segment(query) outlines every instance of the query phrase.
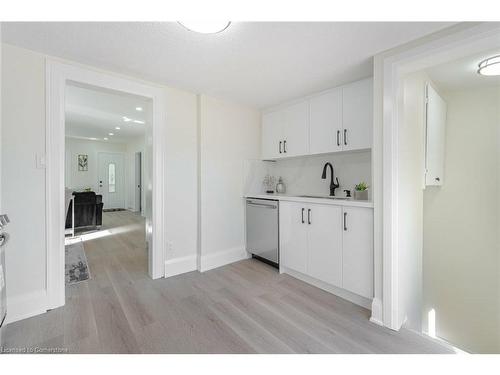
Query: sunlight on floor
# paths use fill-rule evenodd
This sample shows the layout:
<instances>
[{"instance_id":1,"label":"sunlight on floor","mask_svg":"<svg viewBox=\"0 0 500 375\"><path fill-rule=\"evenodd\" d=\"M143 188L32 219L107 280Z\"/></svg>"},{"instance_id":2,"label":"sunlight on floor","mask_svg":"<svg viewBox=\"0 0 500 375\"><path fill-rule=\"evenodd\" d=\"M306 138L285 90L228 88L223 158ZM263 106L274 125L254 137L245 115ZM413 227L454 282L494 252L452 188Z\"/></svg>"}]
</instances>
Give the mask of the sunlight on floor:
<instances>
[{"instance_id":1,"label":"sunlight on floor","mask_svg":"<svg viewBox=\"0 0 500 375\"><path fill-rule=\"evenodd\" d=\"M89 233L85 233L74 237L65 239L65 245L73 244L79 242L83 242L97 239L101 238L138 230L139 228L137 224L128 224L130 225L121 226L113 228L101 230Z\"/></svg>"}]
</instances>

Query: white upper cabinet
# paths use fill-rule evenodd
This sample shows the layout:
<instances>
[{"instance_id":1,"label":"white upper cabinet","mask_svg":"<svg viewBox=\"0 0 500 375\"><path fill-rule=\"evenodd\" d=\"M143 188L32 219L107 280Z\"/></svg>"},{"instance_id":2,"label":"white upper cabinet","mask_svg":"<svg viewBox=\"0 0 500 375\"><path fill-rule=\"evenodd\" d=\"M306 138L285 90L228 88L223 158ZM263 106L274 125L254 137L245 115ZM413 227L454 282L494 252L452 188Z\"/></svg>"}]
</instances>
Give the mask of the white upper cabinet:
<instances>
[{"instance_id":1,"label":"white upper cabinet","mask_svg":"<svg viewBox=\"0 0 500 375\"><path fill-rule=\"evenodd\" d=\"M338 88L321 95L311 98L310 103L310 127L309 131L310 137L310 154L316 154L342 151L342 89Z\"/></svg>"},{"instance_id":2,"label":"white upper cabinet","mask_svg":"<svg viewBox=\"0 0 500 375\"><path fill-rule=\"evenodd\" d=\"M262 159L275 159L309 154L308 153L309 145L309 101L303 101L287 107L262 115Z\"/></svg>"},{"instance_id":3,"label":"white upper cabinet","mask_svg":"<svg viewBox=\"0 0 500 375\"><path fill-rule=\"evenodd\" d=\"M307 273L311 276L335 286L342 287L342 228L341 224L342 216L342 209L340 206L326 205L310 205L308 208L308 250Z\"/></svg>"},{"instance_id":4,"label":"white upper cabinet","mask_svg":"<svg viewBox=\"0 0 500 375\"><path fill-rule=\"evenodd\" d=\"M343 122L343 151L367 149L372 147L373 110L373 80L370 78L359 81L343 86Z\"/></svg>"},{"instance_id":5,"label":"white upper cabinet","mask_svg":"<svg viewBox=\"0 0 500 375\"><path fill-rule=\"evenodd\" d=\"M263 114L262 119L262 159L270 159L345 151L368 149L372 147L373 105L373 88L372 79L370 78L330 90L326 92L291 105Z\"/></svg>"},{"instance_id":6,"label":"white upper cabinet","mask_svg":"<svg viewBox=\"0 0 500 375\"><path fill-rule=\"evenodd\" d=\"M303 155L307 155L309 151L309 101L304 101L287 107L284 111L284 115L285 119L283 131L283 156L288 157Z\"/></svg>"},{"instance_id":7,"label":"white upper cabinet","mask_svg":"<svg viewBox=\"0 0 500 375\"><path fill-rule=\"evenodd\" d=\"M342 272L343 278L343 288L363 297L369 298L373 298L373 211L367 208L353 207L343 207L343 245L342 262L343 268Z\"/></svg>"},{"instance_id":8,"label":"white upper cabinet","mask_svg":"<svg viewBox=\"0 0 500 375\"><path fill-rule=\"evenodd\" d=\"M446 117L447 107L446 103L439 95L430 84L426 84L426 128L425 181L425 186L440 186L443 184L444 176L445 145L445 137Z\"/></svg>"}]
</instances>

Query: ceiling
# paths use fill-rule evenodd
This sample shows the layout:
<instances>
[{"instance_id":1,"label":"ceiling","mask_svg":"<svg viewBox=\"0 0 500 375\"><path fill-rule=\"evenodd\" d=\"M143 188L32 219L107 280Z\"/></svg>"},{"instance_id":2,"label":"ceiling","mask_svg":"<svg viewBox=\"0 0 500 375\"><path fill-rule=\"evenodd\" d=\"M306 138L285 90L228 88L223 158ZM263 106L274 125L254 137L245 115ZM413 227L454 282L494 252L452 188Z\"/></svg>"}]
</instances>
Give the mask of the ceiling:
<instances>
[{"instance_id":1,"label":"ceiling","mask_svg":"<svg viewBox=\"0 0 500 375\"><path fill-rule=\"evenodd\" d=\"M67 85L65 110L66 126L66 136L69 137L117 143L127 143L145 135L145 126L150 121L151 111L151 104L148 99L127 94L81 85ZM136 109L142 107L142 112Z\"/></svg>"},{"instance_id":2,"label":"ceiling","mask_svg":"<svg viewBox=\"0 0 500 375\"><path fill-rule=\"evenodd\" d=\"M488 51L466 57L458 60L435 66L426 70L427 73L433 82L442 90L454 90L471 88L492 87L500 85L500 76L484 76L477 73L479 62L489 57L500 55L500 49Z\"/></svg>"},{"instance_id":3,"label":"ceiling","mask_svg":"<svg viewBox=\"0 0 500 375\"><path fill-rule=\"evenodd\" d=\"M61 23L33 22L11 23L2 21L2 37L4 42L60 57L134 76L151 81L221 98L260 108L264 108L298 97L372 75L372 57L378 53L452 25L447 22L234 22L222 33L209 35L190 32L176 22L158 22L154 23L76 22Z\"/></svg>"}]
</instances>

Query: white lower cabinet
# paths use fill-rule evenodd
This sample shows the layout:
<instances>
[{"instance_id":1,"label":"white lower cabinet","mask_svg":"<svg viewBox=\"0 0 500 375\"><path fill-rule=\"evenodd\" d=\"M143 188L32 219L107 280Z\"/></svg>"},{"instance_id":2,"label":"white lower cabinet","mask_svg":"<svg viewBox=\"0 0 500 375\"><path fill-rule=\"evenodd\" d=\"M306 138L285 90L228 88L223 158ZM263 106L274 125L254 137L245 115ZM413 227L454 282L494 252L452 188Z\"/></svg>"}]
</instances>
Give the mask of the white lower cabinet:
<instances>
[{"instance_id":1,"label":"white lower cabinet","mask_svg":"<svg viewBox=\"0 0 500 375\"><path fill-rule=\"evenodd\" d=\"M307 274L315 278L342 288L342 210L340 206L326 205L309 205L307 208L310 220L308 222L307 251Z\"/></svg>"},{"instance_id":2,"label":"white lower cabinet","mask_svg":"<svg viewBox=\"0 0 500 375\"><path fill-rule=\"evenodd\" d=\"M355 207L344 207L343 210L343 261L343 288L363 297L372 298L373 294L373 212L371 209Z\"/></svg>"},{"instance_id":3,"label":"white lower cabinet","mask_svg":"<svg viewBox=\"0 0 500 375\"><path fill-rule=\"evenodd\" d=\"M371 299L373 295L373 212L371 208L353 207L280 201L280 263L283 267L296 271L333 286L345 289L355 294Z\"/></svg>"},{"instance_id":4,"label":"white lower cabinet","mask_svg":"<svg viewBox=\"0 0 500 375\"><path fill-rule=\"evenodd\" d=\"M282 250L280 253L280 262L283 266L306 274L307 253L305 249L307 248L307 225L305 225L305 218L306 212L303 204L292 202L280 202L279 211L280 239L280 247Z\"/></svg>"}]
</instances>

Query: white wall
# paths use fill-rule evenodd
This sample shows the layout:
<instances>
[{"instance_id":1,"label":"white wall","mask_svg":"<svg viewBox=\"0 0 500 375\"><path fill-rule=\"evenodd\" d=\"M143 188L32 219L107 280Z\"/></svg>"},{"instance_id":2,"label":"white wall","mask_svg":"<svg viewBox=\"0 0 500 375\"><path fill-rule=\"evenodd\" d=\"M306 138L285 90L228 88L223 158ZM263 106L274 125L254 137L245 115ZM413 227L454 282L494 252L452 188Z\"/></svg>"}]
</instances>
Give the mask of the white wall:
<instances>
[{"instance_id":1,"label":"white wall","mask_svg":"<svg viewBox=\"0 0 500 375\"><path fill-rule=\"evenodd\" d=\"M45 170L37 168L35 156L45 154L45 61L43 55L4 45L2 56L2 140L1 148L2 156L2 197L3 211L8 214L11 220L9 227L11 238L6 256L6 277L9 314L16 314L24 305L43 298L45 294L46 270L45 231Z\"/></svg>"},{"instance_id":2,"label":"white wall","mask_svg":"<svg viewBox=\"0 0 500 375\"><path fill-rule=\"evenodd\" d=\"M405 77L403 85L404 90L401 100L403 111L403 120L399 128L398 165L398 216L399 234L398 239L399 259L399 300L401 308L399 310L399 319L402 323L406 318L406 326L417 331L421 328L422 285L423 207L424 162L425 96L425 83L430 82L426 73L420 72Z\"/></svg>"},{"instance_id":3,"label":"white wall","mask_svg":"<svg viewBox=\"0 0 500 375\"><path fill-rule=\"evenodd\" d=\"M436 334L461 348L474 352L500 352L499 265L500 249L499 232L500 218L500 88L488 88L456 91L443 94L448 107L446 131L445 182L442 187L427 187L424 194L424 234L423 275L424 329L427 329L427 313L431 308L436 310Z\"/></svg>"},{"instance_id":4,"label":"white wall","mask_svg":"<svg viewBox=\"0 0 500 375\"><path fill-rule=\"evenodd\" d=\"M245 255L244 216L244 201L243 197L247 171L245 167L247 160L260 158L260 111L225 102L206 96L201 96L200 102L201 136L200 140L201 166L201 240L202 269L215 262L216 253L220 254L220 258Z\"/></svg>"},{"instance_id":5,"label":"white wall","mask_svg":"<svg viewBox=\"0 0 500 375\"><path fill-rule=\"evenodd\" d=\"M166 136L166 198L167 205L166 222L166 234L169 245L166 255L167 262L177 259L188 258L186 268L177 271L196 270L198 219L198 208L197 199L198 195L197 176L197 95L188 92L171 88L166 88L166 109L167 113Z\"/></svg>"},{"instance_id":6,"label":"white wall","mask_svg":"<svg viewBox=\"0 0 500 375\"><path fill-rule=\"evenodd\" d=\"M126 144L122 143L114 143L102 141L95 141L65 137L65 183L66 187L75 190L79 189L90 188L94 191L98 192L98 153L102 152L123 153L124 157L127 150ZM88 155L88 171L78 171L78 154L84 154Z\"/></svg>"}]
</instances>

